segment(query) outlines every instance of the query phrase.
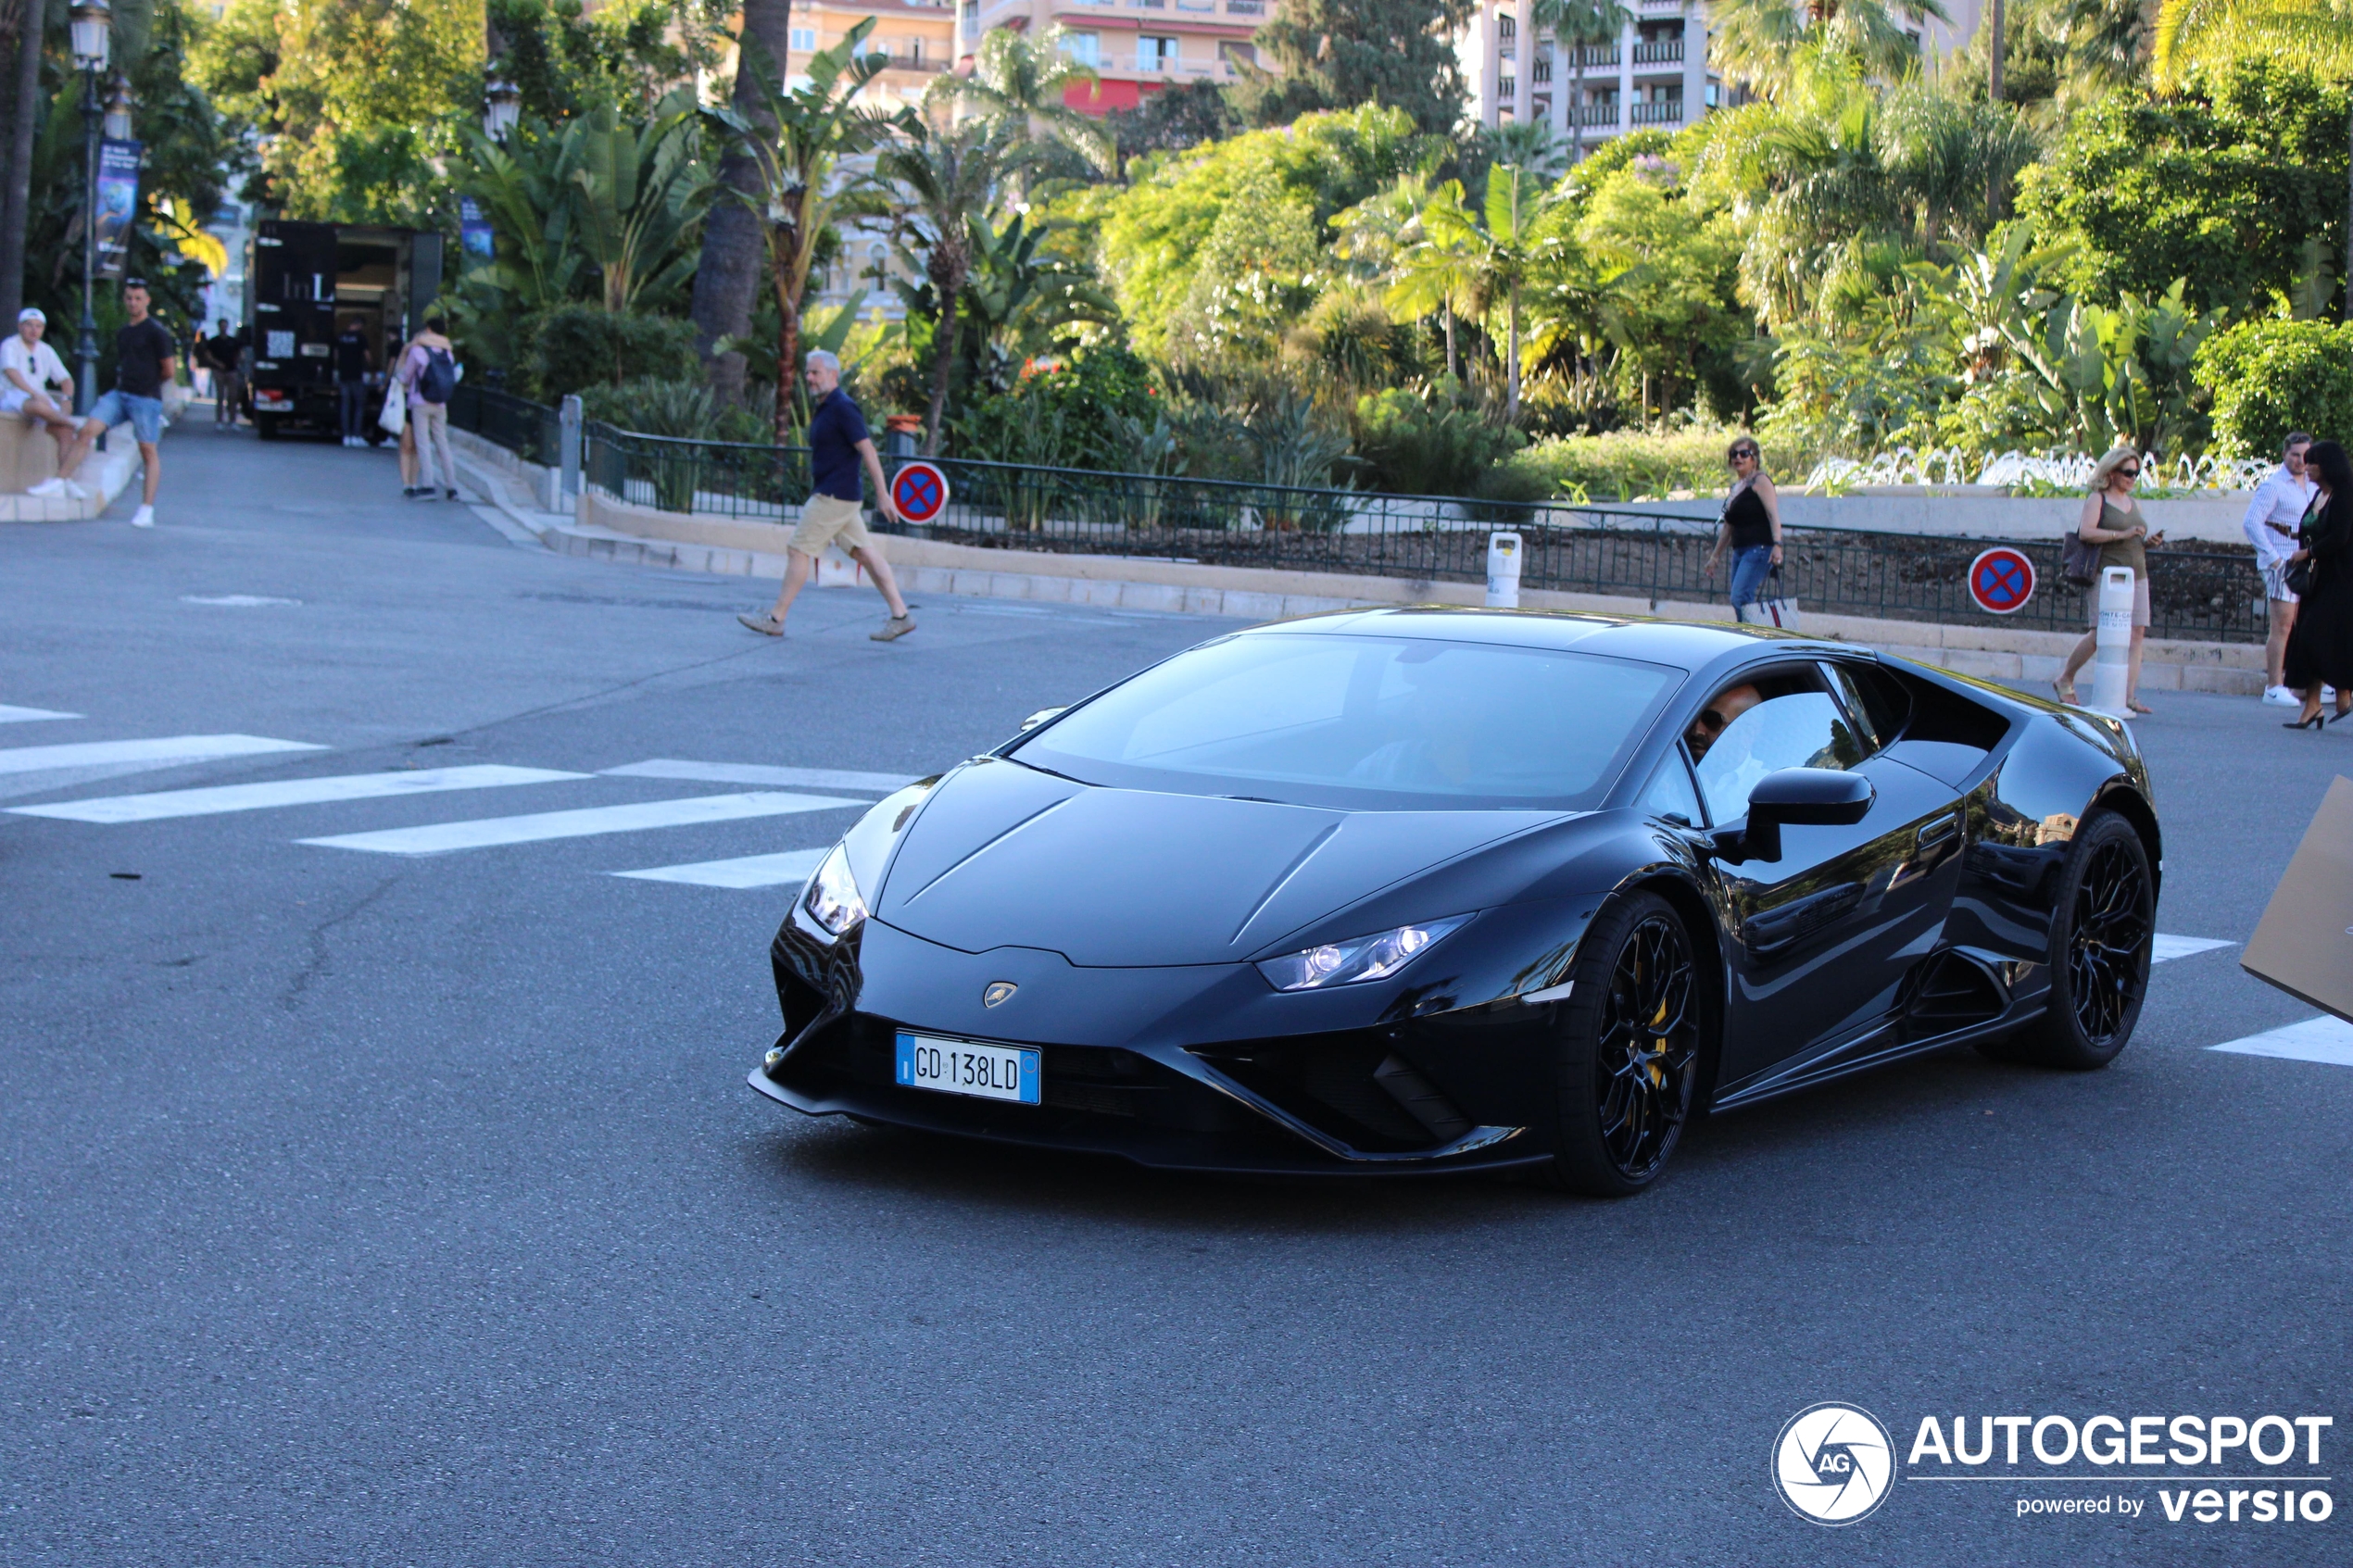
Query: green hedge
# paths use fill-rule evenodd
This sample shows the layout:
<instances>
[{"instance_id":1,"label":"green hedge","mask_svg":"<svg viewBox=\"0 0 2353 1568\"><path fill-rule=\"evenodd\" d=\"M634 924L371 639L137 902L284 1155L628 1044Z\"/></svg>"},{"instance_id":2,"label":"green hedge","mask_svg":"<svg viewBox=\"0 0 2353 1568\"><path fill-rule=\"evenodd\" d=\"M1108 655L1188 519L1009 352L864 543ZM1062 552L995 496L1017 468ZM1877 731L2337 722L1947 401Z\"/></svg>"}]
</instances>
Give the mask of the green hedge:
<instances>
[{"instance_id":1,"label":"green hedge","mask_svg":"<svg viewBox=\"0 0 2353 1568\"><path fill-rule=\"evenodd\" d=\"M1505 459L1503 465L1524 483L1533 481L1553 496L1583 496L1593 502L1666 496L1680 490L1700 495L1721 495L1731 482L1725 454L1738 431L1694 427L1678 431L1620 431L1595 436L1570 436L1540 441ZM1782 449L1770 442L1761 444L1767 470L1784 489L1802 484L1818 454Z\"/></svg>"},{"instance_id":2,"label":"green hedge","mask_svg":"<svg viewBox=\"0 0 2353 1568\"><path fill-rule=\"evenodd\" d=\"M2334 325L2320 320L2259 320L2242 322L2213 336L2199 350L2194 366L2198 380L2213 391L2212 419L2219 444L2241 456L2275 456L2288 433L2299 430L2337 441L2353 439L2353 323Z\"/></svg>"}]
</instances>

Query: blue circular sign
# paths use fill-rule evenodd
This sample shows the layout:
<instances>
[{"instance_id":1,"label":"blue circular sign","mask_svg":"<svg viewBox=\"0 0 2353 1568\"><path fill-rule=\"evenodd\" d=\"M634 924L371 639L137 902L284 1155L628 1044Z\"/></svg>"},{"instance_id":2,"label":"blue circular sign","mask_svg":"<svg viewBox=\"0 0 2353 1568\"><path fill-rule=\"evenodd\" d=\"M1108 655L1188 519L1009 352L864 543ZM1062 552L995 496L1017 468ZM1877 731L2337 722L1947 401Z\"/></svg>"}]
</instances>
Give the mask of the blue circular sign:
<instances>
[{"instance_id":1,"label":"blue circular sign","mask_svg":"<svg viewBox=\"0 0 2353 1568\"><path fill-rule=\"evenodd\" d=\"M920 524L931 521L944 510L949 499L949 484L945 474L932 462L918 460L903 464L893 478L891 489L893 502L900 517L909 523Z\"/></svg>"},{"instance_id":2,"label":"blue circular sign","mask_svg":"<svg viewBox=\"0 0 2353 1568\"><path fill-rule=\"evenodd\" d=\"M2022 552L2011 546L1996 546L1982 552L1971 563L1967 582L1971 597L1980 608L1994 614L2011 614L2031 600L2037 583L2032 561Z\"/></svg>"}]
</instances>

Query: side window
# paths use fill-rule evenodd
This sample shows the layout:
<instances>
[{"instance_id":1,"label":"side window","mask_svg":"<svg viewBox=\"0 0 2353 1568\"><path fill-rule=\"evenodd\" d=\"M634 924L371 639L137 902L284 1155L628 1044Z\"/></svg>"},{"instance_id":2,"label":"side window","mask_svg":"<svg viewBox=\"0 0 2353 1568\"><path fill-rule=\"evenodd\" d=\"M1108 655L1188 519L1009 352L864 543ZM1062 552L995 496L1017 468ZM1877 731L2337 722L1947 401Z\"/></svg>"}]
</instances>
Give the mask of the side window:
<instances>
[{"instance_id":1,"label":"side window","mask_svg":"<svg viewBox=\"0 0 2353 1568\"><path fill-rule=\"evenodd\" d=\"M1894 735L1881 728L1855 672L1838 664L1826 663L1821 667L1826 680L1839 697L1847 714L1854 721L1857 740L1865 757L1881 749Z\"/></svg>"},{"instance_id":2,"label":"side window","mask_svg":"<svg viewBox=\"0 0 2353 1568\"><path fill-rule=\"evenodd\" d=\"M1697 764L1698 784L1714 822L1725 822L1745 816L1750 791L1768 774L1787 768L1804 767L1843 770L1861 762L1868 751L1842 707L1826 692L1817 689L1768 697L1738 714L1706 744Z\"/></svg>"},{"instance_id":3,"label":"side window","mask_svg":"<svg viewBox=\"0 0 2353 1568\"><path fill-rule=\"evenodd\" d=\"M1668 820L1680 819L1685 826L1703 826L1706 821L1680 746L1662 761L1636 806L1647 816Z\"/></svg>"},{"instance_id":4,"label":"side window","mask_svg":"<svg viewBox=\"0 0 2353 1568\"><path fill-rule=\"evenodd\" d=\"M1870 733L1871 749L1884 748L1901 735L1911 716L1911 700L1899 681L1882 670L1867 666L1833 665L1826 667L1847 700L1850 709L1857 714Z\"/></svg>"}]
</instances>

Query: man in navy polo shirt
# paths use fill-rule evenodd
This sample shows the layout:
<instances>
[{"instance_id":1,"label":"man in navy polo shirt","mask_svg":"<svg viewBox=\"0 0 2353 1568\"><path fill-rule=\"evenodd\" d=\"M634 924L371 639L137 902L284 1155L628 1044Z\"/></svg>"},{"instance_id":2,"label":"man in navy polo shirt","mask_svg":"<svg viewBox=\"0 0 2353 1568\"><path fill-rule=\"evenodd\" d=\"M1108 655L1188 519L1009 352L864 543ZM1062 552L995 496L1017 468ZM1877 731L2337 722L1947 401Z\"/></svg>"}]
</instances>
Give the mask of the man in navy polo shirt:
<instances>
[{"instance_id":1,"label":"man in navy polo shirt","mask_svg":"<svg viewBox=\"0 0 2353 1568\"><path fill-rule=\"evenodd\" d=\"M839 386L839 364L835 355L819 349L806 356L805 378L814 412L808 432L813 488L788 545L785 581L773 609L761 615L739 614L739 622L762 635L782 636L788 608L814 571L816 560L829 544L837 544L862 567L885 598L891 617L871 639L888 643L916 629L891 571L863 523L861 476L871 479L882 514L896 521L899 517L860 408Z\"/></svg>"}]
</instances>

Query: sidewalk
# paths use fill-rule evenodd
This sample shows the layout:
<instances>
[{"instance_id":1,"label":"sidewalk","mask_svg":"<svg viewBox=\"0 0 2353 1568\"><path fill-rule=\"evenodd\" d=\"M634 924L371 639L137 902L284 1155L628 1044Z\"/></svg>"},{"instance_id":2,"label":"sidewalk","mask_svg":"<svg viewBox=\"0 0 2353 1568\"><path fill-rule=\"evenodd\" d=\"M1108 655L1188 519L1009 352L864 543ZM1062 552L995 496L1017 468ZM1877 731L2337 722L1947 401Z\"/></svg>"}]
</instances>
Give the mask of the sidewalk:
<instances>
[{"instance_id":1,"label":"sidewalk","mask_svg":"<svg viewBox=\"0 0 2353 1568\"><path fill-rule=\"evenodd\" d=\"M1266 571L1148 558L1000 549L892 536L886 549L903 590L1234 617L1261 621L1337 609L1392 604L1482 604L1485 591L1477 583ZM547 509L547 472L468 433L450 433L460 468L497 509L510 538L533 540L559 553L718 575L782 579L786 528L782 524L698 519L591 496L577 517ZM1803 623L1808 634L1865 645L1971 676L2044 684L2056 677L2077 637L2068 633L2012 630L1999 624L1943 623L1812 613ZM2262 646L2152 639L2145 645L2142 688L2258 696L2263 688ZM1696 621L1731 621L1728 605L1524 590L1522 608ZM856 583L861 576L853 563L829 550L815 579L820 585Z\"/></svg>"}]
</instances>

